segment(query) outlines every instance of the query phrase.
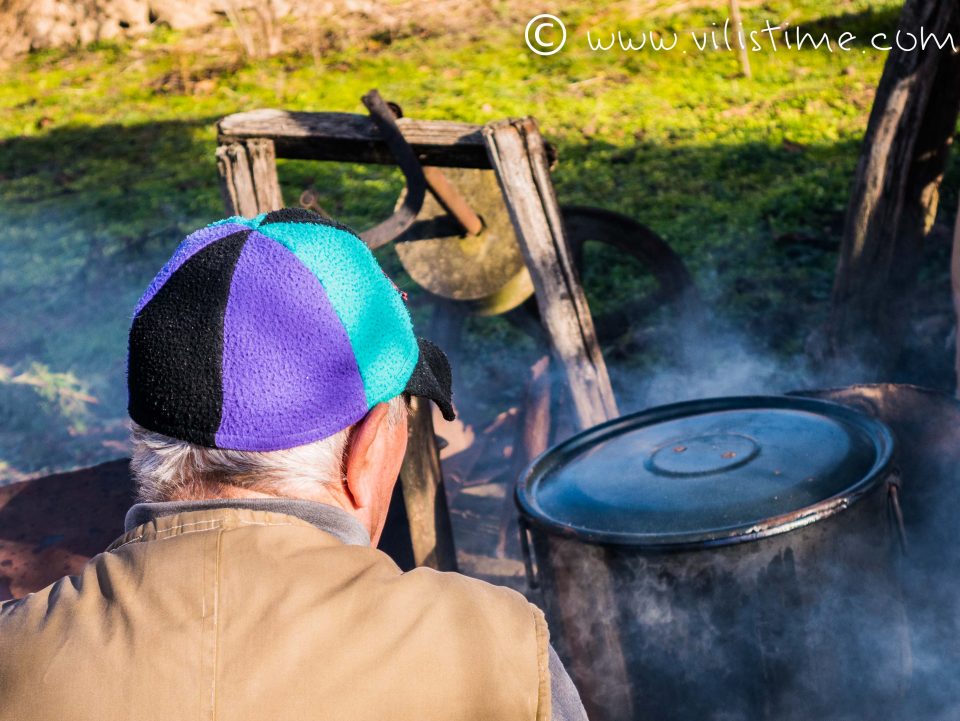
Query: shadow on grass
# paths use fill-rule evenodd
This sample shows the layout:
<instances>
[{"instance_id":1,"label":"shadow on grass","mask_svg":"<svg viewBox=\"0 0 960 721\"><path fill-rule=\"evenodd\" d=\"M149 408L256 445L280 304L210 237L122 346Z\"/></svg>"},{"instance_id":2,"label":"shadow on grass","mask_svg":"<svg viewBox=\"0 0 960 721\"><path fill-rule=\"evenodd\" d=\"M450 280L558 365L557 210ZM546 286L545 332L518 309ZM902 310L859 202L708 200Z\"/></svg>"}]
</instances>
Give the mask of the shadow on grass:
<instances>
[{"instance_id":1,"label":"shadow on grass","mask_svg":"<svg viewBox=\"0 0 960 721\"><path fill-rule=\"evenodd\" d=\"M885 33L888 39L896 32L901 11L901 7L887 7L880 9L868 8L859 12L851 12L821 17L813 21L800 23L801 31L806 31L817 37L826 32L831 38L836 38L845 32L851 33L857 38L849 46L868 46L872 37L879 33Z\"/></svg>"},{"instance_id":2,"label":"shadow on grass","mask_svg":"<svg viewBox=\"0 0 960 721\"><path fill-rule=\"evenodd\" d=\"M143 289L186 233L223 215L216 174L214 117L173 122L54 128L40 136L7 139L0 146L0 382L38 362L54 373L73 374L77 393L97 399L70 413L43 396L43 387L0 394L0 479L51 471L114 457L124 450L126 336L130 312ZM794 357L802 352L803 339L826 312L835 261L835 249L859 144L848 142L805 147L778 147L760 143L666 146L640 141L624 147L598 142L562 146L554 178L562 202L602 206L630 214L659 233L682 255L708 303L738 333L774 353ZM286 202L295 203L300 191L310 185L320 192L322 205L360 229L388 215L400 187L399 172L392 168L297 161L281 165ZM600 255L591 271L589 254L585 282L594 311L601 313L642 286L641 268ZM637 319L632 365L640 369L670 360L657 349L670 338L646 332L647 319ZM471 324L476 349L510 343L497 318ZM478 352L466 360L460 374L466 384L489 376L492 353ZM948 300L944 266L929 270L939 307ZM388 253L383 259L390 272L397 272L396 260ZM27 392L41 394L40 400L23 401ZM38 424L49 431L38 437Z\"/></svg>"}]
</instances>

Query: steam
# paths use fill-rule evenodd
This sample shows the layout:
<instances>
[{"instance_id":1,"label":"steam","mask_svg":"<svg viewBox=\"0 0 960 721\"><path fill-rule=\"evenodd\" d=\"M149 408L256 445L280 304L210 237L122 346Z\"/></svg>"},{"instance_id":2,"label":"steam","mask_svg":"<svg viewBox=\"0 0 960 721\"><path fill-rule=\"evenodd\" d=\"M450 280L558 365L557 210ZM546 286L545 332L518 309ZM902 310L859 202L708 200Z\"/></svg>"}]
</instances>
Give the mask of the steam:
<instances>
[{"instance_id":1,"label":"steam","mask_svg":"<svg viewBox=\"0 0 960 721\"><path fill-rule=\"evenodd\" d=\"M701 307L686 303L678 313L662 320L659 326L637 332L642 338L633 347L640 351L650 347L661 349L662 357L649 369L638 370L628 357L607 357L607 363L622 412L630 412L664 404L720 396L782 394L790 391L839 385L835 367L828 377L803 354L788 355L776 352L731 322ZM843 378L865 378L864 369L850 361L841 374Z\"/></svg>"},{"instance_id":2,"label":"steam","mask_svg":"<svg viewBox=\"0 0 960 721\"><path fill-rule=\"evenodd\" d=\"M762 394L778 394L790 389L808 387L815 382L815 374L802 359L782 359L761 348L754 342L730 330L724 330L685 340L674 350L672 362L646 377L635 378L636 374L615 364L611 364L611 373L620 390L619 395L627 405L638 409L670 403L719 396Z\"/></svg>"}]
</instances>

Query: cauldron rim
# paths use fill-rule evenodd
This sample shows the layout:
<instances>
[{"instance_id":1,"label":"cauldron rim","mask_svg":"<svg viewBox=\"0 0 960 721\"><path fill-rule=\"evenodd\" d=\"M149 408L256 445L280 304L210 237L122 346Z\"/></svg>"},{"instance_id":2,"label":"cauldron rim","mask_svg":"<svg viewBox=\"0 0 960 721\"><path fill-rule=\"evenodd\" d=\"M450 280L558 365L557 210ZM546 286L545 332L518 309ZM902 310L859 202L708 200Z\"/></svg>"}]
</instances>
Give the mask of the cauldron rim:
<instances>
[{"instance_id":1,"label":"cauldron rim","mask_svg":"<svg viewBox=\"0 0 960 721\"><path fill-rule=\"evenodd\" d=\"M657 406L609 420L579 432L543 452L529 464L519 478L514 491L514 499L520 512L520 525L534 527L550 535L569 538L592 545L609 546L651 553L687 551L746 543L789 532L835 515L871 493L881 482L892 474L896 444L894 435L886 424L866 414L836 402L793 395L745 395L710 397ZM864 430L874 443L877 453L875 461L868 472L841 492L804 507L759 522L701 532L672 534L604 531L579 528L551 518L535 509L528 488L551 467L553 458L574 446L611 435L620 428L633 426L639 417L657 423L696 413L762 407L779 407L795 410L804 410L842 419Z\"/></svg>"}]
</instances>

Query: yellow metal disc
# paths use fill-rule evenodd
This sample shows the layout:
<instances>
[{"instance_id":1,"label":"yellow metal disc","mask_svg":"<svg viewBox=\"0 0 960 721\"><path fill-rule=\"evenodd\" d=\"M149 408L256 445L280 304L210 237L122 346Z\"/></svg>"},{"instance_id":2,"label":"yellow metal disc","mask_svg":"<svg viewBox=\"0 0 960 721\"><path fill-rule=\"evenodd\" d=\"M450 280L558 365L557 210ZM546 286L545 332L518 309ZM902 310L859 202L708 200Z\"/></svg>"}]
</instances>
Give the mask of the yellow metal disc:
<instances>
[{"instance_id":1,"label":"yellow metal disc","mask_svg":"<svg viewBox=\"0 0 960 721\"><path fill-rule=\"evenodd\" d=\"M533 293L533 285L526 267L494 172L489 170L444 168L443 173L465 198L472 208L484 221L484 229L477 236L467 236L432 194L428 193L416 222L394 245L403 266L416 283L430 292L445 298L469 302L472 312L483 315L493 315L505 312L519 305Z\"/></svg>"}]
</instances>

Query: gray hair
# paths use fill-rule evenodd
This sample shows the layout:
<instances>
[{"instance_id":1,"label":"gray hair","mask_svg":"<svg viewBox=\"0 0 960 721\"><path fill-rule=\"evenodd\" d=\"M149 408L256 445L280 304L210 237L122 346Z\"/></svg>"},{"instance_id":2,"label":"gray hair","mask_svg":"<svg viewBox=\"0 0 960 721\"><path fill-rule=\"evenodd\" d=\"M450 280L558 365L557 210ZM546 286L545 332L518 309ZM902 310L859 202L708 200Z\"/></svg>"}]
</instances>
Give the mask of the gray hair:
<instances>
[{"instance_id":1,"label":"gray hair","mask_svg":"<svg viewBox=\"0 0 960 721\"><path fill-rule=\"evenodd\" d=\"M307 496L321 484L340 484L345 474L345 453L351 426L317 442L282 450L262 452L208 448L157 433L131 423L133 449L130 467L136 483L138 501L157 502L181 499L215 497L227 486L294 498ZM402 395L389 400L388 423L397 425L407 413L407 403Z\"/></svg>"}]
</instances>

